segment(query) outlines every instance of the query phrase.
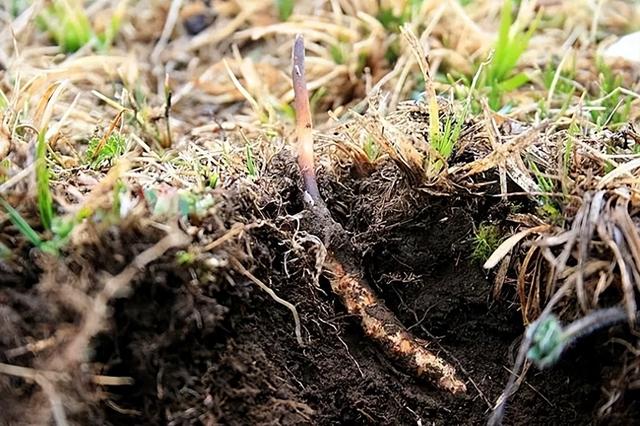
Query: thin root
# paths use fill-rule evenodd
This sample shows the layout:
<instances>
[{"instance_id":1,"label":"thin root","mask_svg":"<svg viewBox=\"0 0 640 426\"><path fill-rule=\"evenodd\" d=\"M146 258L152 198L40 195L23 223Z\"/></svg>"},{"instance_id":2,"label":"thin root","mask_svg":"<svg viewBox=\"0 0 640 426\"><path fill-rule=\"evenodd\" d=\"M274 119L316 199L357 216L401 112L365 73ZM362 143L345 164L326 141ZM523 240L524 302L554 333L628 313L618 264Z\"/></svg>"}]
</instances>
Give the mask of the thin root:
<instances>
[{"instance_id":1,"label":"thin root","mask_svg":"<svg viewBox=\"0 0 640 426\"><path fill-rule=\"evenodd\" d=\"M273 300L282 305L291 311L294 319L295 327L295 333L298 344L302 346L303 342L301 331L301 324L298 312L295 306L289 302L281 298L269 287L248 271L241 263L234 259L230 259L234 268L250 280L268 294Z\"/></svg>"}]
</instances>

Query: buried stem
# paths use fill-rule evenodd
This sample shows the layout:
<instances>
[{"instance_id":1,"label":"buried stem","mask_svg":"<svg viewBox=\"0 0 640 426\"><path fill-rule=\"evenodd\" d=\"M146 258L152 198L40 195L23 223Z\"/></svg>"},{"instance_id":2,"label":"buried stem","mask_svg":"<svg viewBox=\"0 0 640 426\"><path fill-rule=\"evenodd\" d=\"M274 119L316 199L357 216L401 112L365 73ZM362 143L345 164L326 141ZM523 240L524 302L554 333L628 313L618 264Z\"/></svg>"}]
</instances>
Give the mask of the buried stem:
<instances>
[{"instance_id":1,"label":"buried stem","mask_svg":"<svg viewBox=\"0 0 640 426\"><path fill-rule=\"evenodd\" d=\"M293 76L297 130L298 154L298 164L304 181L305 201L308 207L309 230L324 241L327 248L327 255L324 266L327 272L333 292L340 297L347 311L360 319L362 329L369 338L377 342L389 356L419 377L427 380L439 388L454 394L466 393L466 386L457 376L455 368L444 360L425 348L427 342L416 339L384 304L380 302L373 290L363 278L363 271L357 261L358 255L343 227L333 219L319 193L313 162L313 135L308 93L304 76L304 44L302 36L298 35L295 40L293 52Z\"/></svg>"}]
</instances>

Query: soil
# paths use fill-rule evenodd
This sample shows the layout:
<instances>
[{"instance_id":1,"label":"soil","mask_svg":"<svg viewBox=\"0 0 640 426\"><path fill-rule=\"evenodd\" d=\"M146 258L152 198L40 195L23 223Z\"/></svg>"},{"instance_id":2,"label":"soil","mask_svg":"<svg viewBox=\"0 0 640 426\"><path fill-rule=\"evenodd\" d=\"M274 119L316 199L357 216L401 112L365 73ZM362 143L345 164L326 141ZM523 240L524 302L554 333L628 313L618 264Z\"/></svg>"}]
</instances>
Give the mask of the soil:
<instances>
[{"instance_id":1,"label":"soil","mask_svg":"<svg viewBox=\"0 0 640 426\"><path fill-rule=\"evenodd\" d=\"M385 220L354 220L347 212L376 211L380 206L362 205L363 198L375 197L361 188L372 189L367 179L339 183L324 179L323 185L335 217L341 217L363 253L362 264L368 278L392 311L419 337L432 342L430 348L455 365L469 385L467 396L451 397L397 369L364 335L355 319L348 316L323 279L316 283L313 278L314 260L313 249L296 259L282 237L292 233L291 224L276 217L271 218L282 226L255 229L249 238L255 273L279 295L296 305L303 321L304 348L296 344L291 314L246 280L238 277L204 288L190 276L165 275L161 285L139 285L131 298L116 303L114 330L99 337L97 353L116 354L102 360L107 366L105 374L132 376L137 384L129 388L110 388L109 403L102 403L107 424L321 424L485 424L491 404L501 394L524 327L512 294L496 300L491 297L493 284L470 254L473 222L499 212L500 206L482 205L478 200L419 197L417 215L388 214ZM541 372L532 370L507 408L505 424L550 425L582 425L599 423L598 409L606 400L602 390L620 374L614 361L622 349L606 343L608 336L599 336L573 350L556 368ZM639 403L626 401L606 423L626 424L639 414ZM294 201L285 205L288 214L299 213L300 205ZM271 208L263 203L262 213L282 216L281 210ZM295 188L280 193L295 195Z\"/></svg>"},{"instance_id":2,"label":"soil","mask_svg":"<svg viewBox=\"0 0 640 426\"><path fill-rule=\"evenodd\" d=\"M263 190L261 197L241 191L228 197L217 220L199 225L214 234L257 215L270 225L252 228L241 242L227 245L219 261L234 255L281 297L295 304L301 317L305 346L296 343L292 315L242 275L222 266L217 274L205 273L196 266L175 268L173 252L151 265L133 287L132 294L113 303L113 323L93 340L93 364L103 366L101 374L132 377L135 385L98 388L80 384L66 396L81 402L72 418L81 423L89 417L92 424L222 424L226 425L309 424L393 424L484 425L491 407L505 385L524 326L514 296L507 288L499 300L493 300L493 282L470 256L474 222L504 215L504 205L472 197L440 198L419 193L383 176L385 169L368 177L322 176L321 183L332 213L351 234L351 240L361 252L364 274L386 304L416 336L431 342L429 348L454 364L469 387L465 396L450 396L398 368L383 352L363 335L357 320L348 315L324 278L316 279L316 248L308 239L301 238L294 215L302 210L298 186L288 159L281 164L275 159L272 173L254 184ZM532 370L506 409L505 425L547 425L628 424L640 414L640 405L629 392L613 411L616 417L599 418L598 410L607 400L602 388L612 389L621 372L616 359L623 353L620 345L607 344L609 336L599 335L571 350L557 367L541 372ZM93 248L96 262L115 274L154 239L139 233L115 236L109 244L125 255L113 260L105 249ZM20 381L23 397L37 388ZM2 383L4 390L15 388L17 382ZM54 322L46 316L32 322ZM10 411L12 402L8 398L3 404ZM62 315L45 309L51 316Z\"/></svg>"}]
</instances>

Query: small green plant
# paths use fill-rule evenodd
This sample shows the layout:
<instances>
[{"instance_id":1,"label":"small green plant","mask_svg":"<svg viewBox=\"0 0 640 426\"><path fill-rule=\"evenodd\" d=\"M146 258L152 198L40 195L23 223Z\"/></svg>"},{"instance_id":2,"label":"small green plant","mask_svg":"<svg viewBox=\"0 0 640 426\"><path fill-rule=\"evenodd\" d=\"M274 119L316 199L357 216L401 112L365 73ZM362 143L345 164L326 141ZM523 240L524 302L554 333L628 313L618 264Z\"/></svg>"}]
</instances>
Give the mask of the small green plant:
<instances>
[{"instance_id":1,"label":"small green plant","mask_svg":"<svg viewBox=\"0 0 640 426\"><path fill-rule=\"evenodd\" d=\"M275 3L278 14L279 19L282 21L287 21L293 12L295 0L275 0Z\"/></svg>"},{"instance_id":2,"label":"small green plant","mask_svg":"<svg viewBox=\"0 0 640 426\"><path fill-rule=\"evenodd\" d=\"M37 22L42 29L48 32L52 39L61 47L64 52L74 52L93 40L99 48L105 49L111 45L119 30L126 6L127 0L123 0L117 5L109 22L102 31L97 31L92 25L84 9L84 3L80 0L54 0L37 16Z\"/></svg>"},{"instance_id":3,"label":"small green plant","mask_svg":"<svg viewBox=\"0 0 640 426\"><path fill-rule=\"evenodd\" d=\"M498 226L485 223L481 223L475 232L473 242L473 247L472 258L481 263L487 260L500 244L502 239L502 235Z\"/></svg>"},{"instance_id":4,"label":"small green plant","mask_svg":"<svg viewBox=\"0 0 640 426\"><path fill-rule=\"evenodd\" d=\"M561 69L554 91L558 93L571 96L576 90L575 75L576 77L575 62L573 62L574 66L572 69ZM547 91L551 89L554 80L558 71L557 69L560 64L553 62L549 62L542 71L542 81L544 86Z\"/></svg>"},{"instance_id":5,"label":"small green plant","mask_svg":"<svg viewBox=\"0 0 640 426\"><path fill-rule=\"evenodd\" d=\"M450 158L459 139L463 125L466 119L467 113L466 107L463 112L455 114L447 114L444 123L443 128L435 132L431 132L430 139L431 146L445 161ZM427 167L427 175L433 175L439 173L445 165L441 159L437 158L432 158L430 155Z\"/></svg>"},{"instance_id":6,"label":"small green plant","mask_svg":"<svg viewBox=\"0 0 640 426\"><path fill-rule=\"evenodd\" d=\"M211 171L208 176L207 183L208 187L214 189L218 186L219 182L219 173L215 171Z\"/></svg>"},{"instance_id":7,"label":"small green plant","mask_svg":"<svg viewBox=\"0 0 640 426\"><path fill-rule=\"evenodd\" d=\"M73 218L69 220L58 216L52 218L51 223L51 239L43 239L15 209L1 197L0 199L0 206L7 212L9 219L12 223L25 237L32 245L49 254L58 255L60 249L66 245L73 229L80 217Z\"/></svg>"},{"instance_id":8,"label":"small green plant","mask_svg":"<svg viewBox=\"0 0 640 426\"><path fill-rule=\"evenodd\" d=\"M371 136L368 136L365 141L363 145L363 149L369 161L373 162L378 159L380 153L380 149Z\"/></svg>"},{"instance_id":9,"label":"small green plant","mask_svg":"<svg viewBox=\"0 0 640 426\"><path fill-rule=\"evenodd\" d=\"M176 216L174 215L187 216L192 215L199 216L203 216L210 207L214 205L214 200L211 194L198 194L185 190L176 190L173 188L149 188L144 191L145 199L153 216Z\"/></svg>"},{"instance_id":10,"label":"small green plant","mask_svg":"<svg viewBox=\"0 0 640 426\"><path fill-rule=\"evenodd\" d=\"M563 334L562 326L555 315L549 315L546 319L539 323L532 324L528 329L528 333L531 333L531 338L532 344L527 354L528 358L536 363L539 368L542 368L554 364L559 358L565 347L567 339Z\"/></svg>"},{"instance_id":11,"label":"small green plant","mask_svg":"<svg viewBox=\"0 0 640 426\"><path fill-rule=\"evenodd\" d=\"M482 74L480 86L488 89L488 104L494 111L502 108L502 98L504 93L515 90L529 81L529 76L524 73L517 73L513 72L520 58L526 49L530 39L536 29L542 15L540 15L531 23L527 32L514 26L512 14L512 0L504 0L501 12L499 32L494 48L493 56Z\"/></svg>"},{"instance_id":12,"label":"small green plant","mask_svg":"<svg viewBox=\"0 0 640 426\"><path fill-rule=\"evenodd\" d=\"M82 3L77 0L61 0L59 1L54 1L42 11L38 18L40 25L47 30L56 43L66 52L74 52L89 42L93 33L89 19L84 11Z\"/></svg>"},{"instance_id":13,"label":"small green plant","mask_svg":"<svg viewBox=\"0 0 640 426\"><path fill-rule=\"evenodd\" d=\"M214 203L213 197L209 194L199 195L201 194L195 194L191 192L180 192L178 205L180 214L184 216L192 215L199 216L203 216L206 212Z\"/></svg>"},{"instance_id":14,"label":"small green plant","mask_svg":"<svg viewBox=\"0 0 640 426\"><path fill-rule=\"evenodd\" d=\"M407 22L411 21L412 19L417 13L422 5L423 0L407 0L398 14L392 7L381 8L376 16L376 17L386 30L394 32L399 32L401 27Z\"/></svg>"},{"instance_id":15,"label":"small green plant","mask_svg":"<svg viewBox=\"0 0 640 426\"><path fill-rule=\"evenodd\" d=\"M533 161L529 162L529 167L535 176L538 186L542 193L538 199L539 206L538 209L538 213L542 216L547 218L551 223L558 224L562 222L563 218L561 210L558 204L550 194L555 192L555 185L553 179L544 175Z\"/></svg>"},{"instance_id":16,"label":"small green plant","mask_svg":"<svg viewBox=\"0 0 640 426\"><path fill-rule=\"evenodd\" d=\"M632 97L624 94L622 90L622 76L616 73L605 63L599 59L596 64L599 72L599 92L595 97L600 100L597 104L592 104L597 108L591 109L591 118L593 123L599 128L608 127L615 128L629 121L631 107Z\"/></svg>"},{"instance_id":17,"label":"small green plant","mask_svg":"<svg viewBox=\"0 0 640 426\"><path fill-rule=\"evenodd\" d=\"M103 142L103 138L95 136L90 139L86 153L86 158L91 168L97 169L113 165L115 160L124 154L126 145L126 140L119 132L113 132Z\"/></svg>"},{"instance_id":18,"label":"small green plant","mask_svg":"<svg viewBox=\"0 0 640 426\"><path fill-rule=\"evenodd\" d=\"M394 32L398 32L400 27L406 22L410 19L410 11L406 8L400 15L396 15L391 8L383 8L378 13L376 17L386 30Z\"/></svg>"},{"instance_id":19,"label":"small green plant","mask_svg":"<svg viewBox=\"0 0 640 426\"><path fill-rule=\"evenodd\" d=\"M47 237L43 238L6 200L0 197L0 205L6 211L11 222L25 237L31 244L47 253L58 255L60 249L66 245L76 224L89 216L90 212L82 209L72 217L63 217L55 214L50 185L50 174L46 157L47 152L46 129L42 129L38 135L36 143L35 175L36 181L36 199L40 222L45 231Z\"/></svg>"},{"instance_id":20,"label":"small green plant","mask_svg":"<svg viewBox=\"0 0 640 426\"><path fill-rule=\"evenodd\" d=\"M186 265L184 266L192 265L196 260L197 256L193 253L183 250L181 250L176 253L176 260L179 265Z\"/></svg>"},{"instance_id":21,"label":"small green plant","mask_svg":"<svg viewBox=\"0 0 640 426\"><path fill-rule=\"evenodd\" d=\"M254 178L258 176L258 172L253 155L253 153L250 145L248 143L246 146L245 159L245 161L247 173L250 177Z\"/></svg>"}]
</instances>

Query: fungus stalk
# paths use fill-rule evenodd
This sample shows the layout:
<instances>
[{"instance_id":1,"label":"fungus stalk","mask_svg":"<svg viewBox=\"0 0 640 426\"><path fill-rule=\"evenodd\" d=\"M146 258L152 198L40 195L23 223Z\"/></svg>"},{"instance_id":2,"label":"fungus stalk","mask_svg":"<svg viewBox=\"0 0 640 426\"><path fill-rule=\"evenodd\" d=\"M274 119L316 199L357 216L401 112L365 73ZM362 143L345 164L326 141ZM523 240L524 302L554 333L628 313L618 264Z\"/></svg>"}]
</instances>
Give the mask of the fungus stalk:
<instances>
[{"instance_id":1,"label":"fungus stalk","mask_svg":"<svg viewBox=\"0 0 640 426\"><path fill-rule=\"evenodd\" d=\"M304 63L305 55L304 40L302 35L297 35L294 43L293 54L293 61L292 78L295 98L294 99L294 105L296 113L296 126L298 157L297 158L300 171L304 182L305 194L305 201L311 204L315 204L322 203L317 183L314 165L312 123L308 91L306 85Z\"/></svg>"}]
</instances>

